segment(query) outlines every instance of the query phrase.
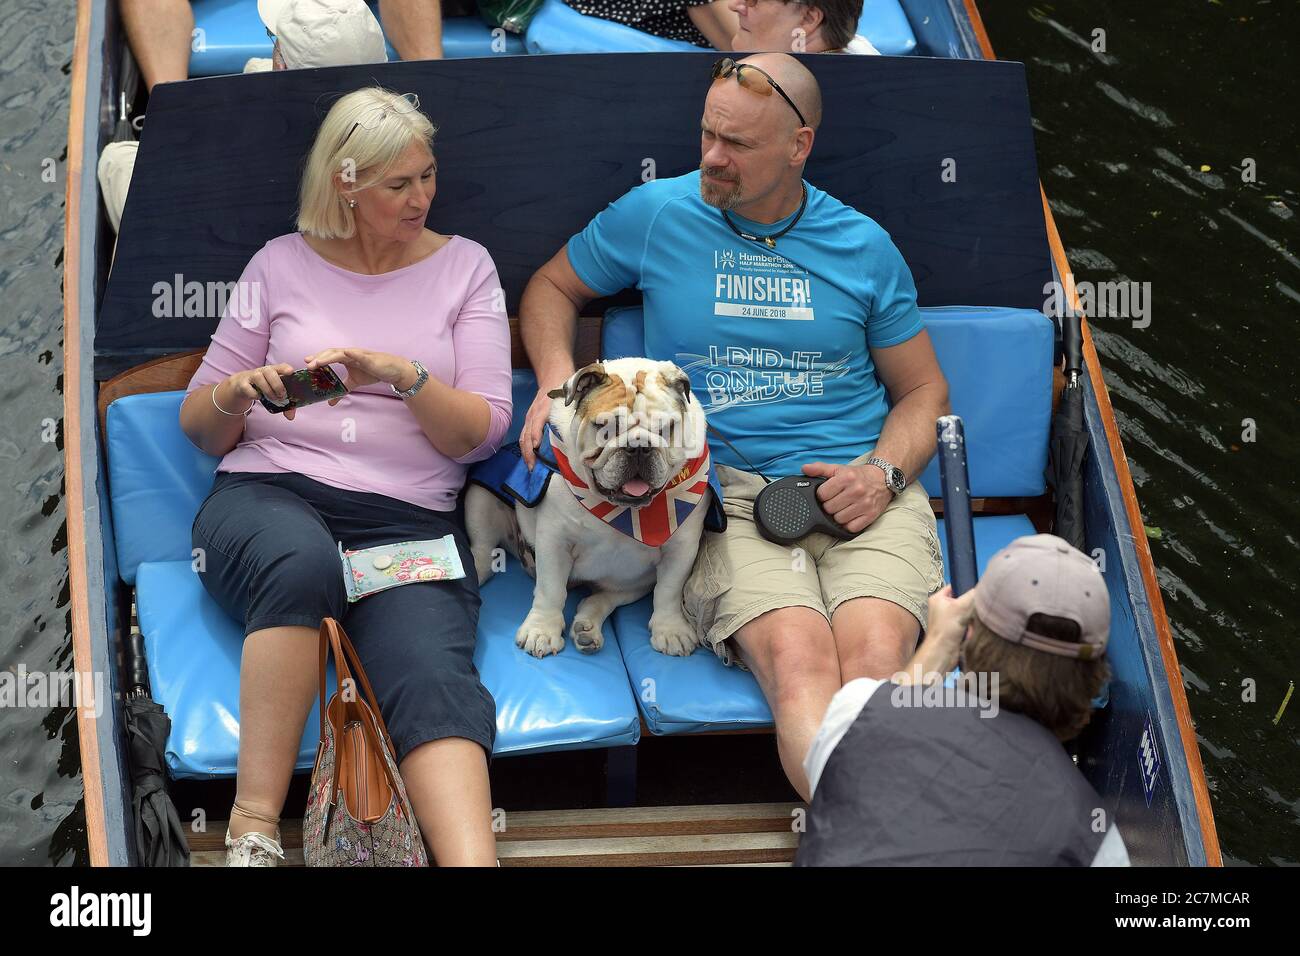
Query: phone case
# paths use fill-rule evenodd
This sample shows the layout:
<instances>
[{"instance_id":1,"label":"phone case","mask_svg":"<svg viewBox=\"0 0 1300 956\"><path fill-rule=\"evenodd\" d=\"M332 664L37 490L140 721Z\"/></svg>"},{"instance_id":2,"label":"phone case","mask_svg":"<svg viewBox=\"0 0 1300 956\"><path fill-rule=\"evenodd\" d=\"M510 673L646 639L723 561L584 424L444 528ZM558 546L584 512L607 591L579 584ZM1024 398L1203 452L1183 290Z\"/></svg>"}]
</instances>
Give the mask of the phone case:
<instances>
[{"instance_id":1,"label":"phone case","mask_svg":"<svg viewBox=\"0 0 1300 956\"><path fill-rule=\"evenodd\" d=\"M358 550L345 550L340 542L338 546L349 603L354 603L373 593L404 584L431 581L455 580L466 576L452 534L437 539L402 542Z\"/></svg>"}]
</instances>

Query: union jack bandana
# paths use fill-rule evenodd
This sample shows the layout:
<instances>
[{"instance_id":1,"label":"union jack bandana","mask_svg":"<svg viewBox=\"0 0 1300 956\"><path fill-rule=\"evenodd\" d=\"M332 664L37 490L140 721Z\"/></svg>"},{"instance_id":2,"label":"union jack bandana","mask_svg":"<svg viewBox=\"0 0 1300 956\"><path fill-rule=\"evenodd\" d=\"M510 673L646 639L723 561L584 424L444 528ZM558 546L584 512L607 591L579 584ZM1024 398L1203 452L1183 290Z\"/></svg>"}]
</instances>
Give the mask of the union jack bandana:
<instances>
[{"instance_id":1,"label":"union jack bandana","mask_svg":"<svg viewBox=\"0 0 1300 956\"><path fill-rule=\"evenodd\" d=\"M579 503L592 514L619 531L650 547L660 548L696 508L707 501L710 488L714 488L718 500L722 501L721 490L711 466L711 459L707 443L702 454L687 461L679 473L655 496L645 505L638 507L616 504L603 499L596 490L581 479L572 467L561 437L554 425L549 425L551 447L559 472Z\"/></svg>"}]
</instances>

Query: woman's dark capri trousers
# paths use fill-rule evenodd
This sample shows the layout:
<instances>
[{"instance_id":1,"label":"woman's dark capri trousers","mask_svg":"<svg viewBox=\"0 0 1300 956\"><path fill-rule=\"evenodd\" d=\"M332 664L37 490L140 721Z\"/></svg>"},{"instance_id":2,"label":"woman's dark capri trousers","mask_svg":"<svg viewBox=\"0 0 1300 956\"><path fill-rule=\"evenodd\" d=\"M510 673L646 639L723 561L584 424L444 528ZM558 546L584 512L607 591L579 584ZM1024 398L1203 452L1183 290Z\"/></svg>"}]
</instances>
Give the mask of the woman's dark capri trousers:
<instances>
[{"instance_id":1,"label":"woman's dark capri trousers","mask_svg":"<svg viewBox=\"0 0 1300 956\"><path fill-rule=\"evenodd\" d=\"M385 496L338 489L297 474L221 472L196 517L192 535L193 547L204 549L206 570L200 576L208 593L250 633L273 626L317 627L326 615L340 620L354 645L377 696L399 761L421 743L448 737L463 737L481 744L490 756L495 734L495 707L472 662L480 602L473 563L459 512L438 512ZM454 581L409 583L370 595L351 605L347 602L338 548L361 549L383 544L440 537L453 533L467 577Z\"/></svg>"}]
</instances>

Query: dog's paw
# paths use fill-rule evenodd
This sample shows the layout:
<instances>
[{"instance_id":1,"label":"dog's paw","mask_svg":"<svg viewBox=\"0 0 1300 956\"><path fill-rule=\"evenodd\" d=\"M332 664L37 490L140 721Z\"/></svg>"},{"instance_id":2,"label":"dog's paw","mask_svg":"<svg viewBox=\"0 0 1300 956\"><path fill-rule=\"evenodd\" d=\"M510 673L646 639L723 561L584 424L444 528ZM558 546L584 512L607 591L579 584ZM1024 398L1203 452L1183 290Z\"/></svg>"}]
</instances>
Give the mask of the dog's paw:
<instances>
[{"instance_id":1,"label":"dog's paw","mask_svg":"<svg viewBox=\"0 0 1300 956\"><path fill-rule=\"evenodd\" d=\"M517 646L533 656L540 658L560 652L564 648L563 625L563 616L531 612L517 631L515 641Z\"/></svg>"},{"instance_id":2,"label":"dog's paw","mask_svg":"<svg viewBox=\"0 0 1300 956\"><path fill-rule=\"evenodd\" d=\"M700 643L699 639L695 631L682 616L660 619L653 617L650 624L651 630L651 646L657 651L672 656L689 656Z\"/></svg>"},{"instance_id":3,"label":"dog's paw","mask_svg":"<svg viewBox=\"0 0 1300 956\"><path fill-rule=\"evenodd\" d=\"M604 639L601 626L593 620L582 616L580 611L570 628L570 636L577 648L584 653L594 653L599 651L603 648Z\"/></svg>"}]
</instances>

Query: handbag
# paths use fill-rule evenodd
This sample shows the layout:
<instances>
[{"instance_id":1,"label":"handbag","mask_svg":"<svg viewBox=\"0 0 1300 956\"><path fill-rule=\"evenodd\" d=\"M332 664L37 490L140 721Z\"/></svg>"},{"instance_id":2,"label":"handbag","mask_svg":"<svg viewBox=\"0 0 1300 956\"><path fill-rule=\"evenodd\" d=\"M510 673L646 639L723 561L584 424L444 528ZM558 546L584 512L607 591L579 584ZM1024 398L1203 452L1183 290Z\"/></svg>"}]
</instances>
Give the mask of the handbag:
<instances>
[{"instance_id":1,"label":"handbag","mask_svg":"<svg viewBox=\"0 0 1300 956\"><path fill-rule=\"evenodd\" d=\"M429 866L422 837L397 768L391 739L383 721L379 705L353 646L339 623L328 616L322 620L319 635L320 701L320 740L303 822L303 855L307 866ZM337 688L326 700L327 665L331 652L335 661Z\"/></svg>"}]
</instances>

